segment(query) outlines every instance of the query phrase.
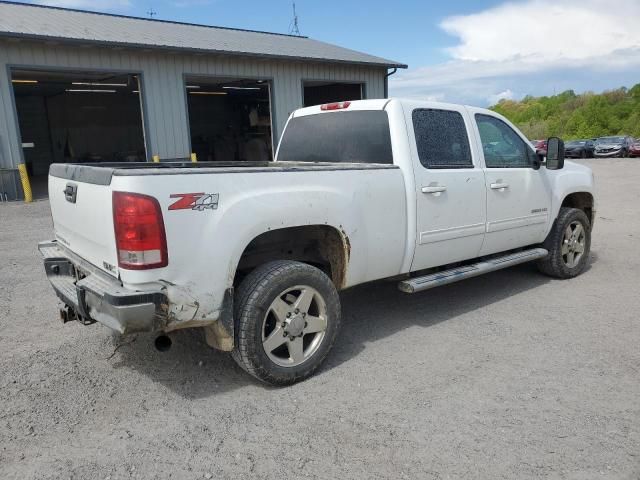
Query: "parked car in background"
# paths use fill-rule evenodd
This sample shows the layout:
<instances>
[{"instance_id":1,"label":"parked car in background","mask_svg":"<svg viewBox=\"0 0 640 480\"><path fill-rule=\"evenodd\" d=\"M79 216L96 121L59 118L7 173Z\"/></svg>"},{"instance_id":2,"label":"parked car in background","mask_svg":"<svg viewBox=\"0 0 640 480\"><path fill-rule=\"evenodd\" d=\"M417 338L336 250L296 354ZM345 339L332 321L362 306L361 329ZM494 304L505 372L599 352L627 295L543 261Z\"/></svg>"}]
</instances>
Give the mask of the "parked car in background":
<instances>
[{"instance_id":1,"label":"parked car in background","mask_svg":"<svg viewBox=\"0 0 640 480\"><path fill-rule=\"evenodd\" d=\"M631 157L635 157L640 156L640 138L636 138L634 142L632 144L629 151L629 156Z\"/></svg>"},{"instance_id":2,"label":"parked car in background","mask_svg":"<svg viewBox=\"0 0 640 480\"><path fill-rule=\"evenodd\" d=\"M587 139L576 140L570 141L565 144L565 156L568 158L593 158L595 149L595 144L593 140Z\"/></svg>"},{"instance_id":3,"label":"parked car in background","mask_svg":"<svg viewBox=\"0 0 640 480\"><path fill-rule=\"evenodd\" d=\"M609 137L600 137L596 142L595 153L595 157L628 157L631 147L634 142L632 137L626 136L611 136Z\"/></svg>"},{"instance_id":4,"label":"parked car in background","mask_svg":"<svg viewBox=\"0 0 640 480\"><path fill-rule=\"evenodd\" d=\"M535 149L537 154L545 156L547 155L547 140L533 140L530 142Z\"/></svg>"}]
</instances>

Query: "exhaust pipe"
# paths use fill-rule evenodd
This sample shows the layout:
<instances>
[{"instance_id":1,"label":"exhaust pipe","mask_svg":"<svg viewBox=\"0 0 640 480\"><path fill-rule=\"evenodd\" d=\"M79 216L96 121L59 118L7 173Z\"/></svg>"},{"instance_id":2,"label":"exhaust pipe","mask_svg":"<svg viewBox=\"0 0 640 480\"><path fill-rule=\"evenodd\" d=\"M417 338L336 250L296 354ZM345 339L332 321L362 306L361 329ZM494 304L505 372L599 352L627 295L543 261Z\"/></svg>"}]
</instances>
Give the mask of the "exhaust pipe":
<instances>
[{"instance_id":1,"label":"exhaust pipe","mask_svg":"<svg viewBox=\"0 0 640 480\"><path fill-rule=\"evenodd\" d=\"M159 335L155 340L154 344L156 349L160 352L164 352L168 351L171 347L172 345L172 341L170 337L166 335Z\"/></svg>"}]
</instances>

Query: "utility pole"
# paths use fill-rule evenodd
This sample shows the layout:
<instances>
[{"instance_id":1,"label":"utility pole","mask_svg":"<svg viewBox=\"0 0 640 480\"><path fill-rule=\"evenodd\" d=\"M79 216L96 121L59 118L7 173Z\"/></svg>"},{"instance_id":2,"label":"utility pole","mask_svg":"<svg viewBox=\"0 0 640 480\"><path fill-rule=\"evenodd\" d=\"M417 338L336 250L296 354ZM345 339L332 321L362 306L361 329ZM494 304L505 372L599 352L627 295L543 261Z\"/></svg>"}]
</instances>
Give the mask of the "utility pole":
<instances>
[{"instance_id":1,"label":"utility pole","mask_svg":"<svg viewBox=\"0 0 640 480\"><path fill-rule=\"evenodd\" d=\"M148 12L145 12L148 14L149 18L153 19L153 17L157 15L157 12L151 7Z\"/></svg>"},{"instance_id":2,"label":"utility pole","mask_svg":"<svg viewBox=\"0 0 640 480\"><path fill-rule=\"evenodd\" d=\"M299 31L299 26L298 15L297 15L295 2L293 2L293 19L290 24L289 33L289 34L297 36L301 36L300 29Z\"/></svg>"}]
</instances>

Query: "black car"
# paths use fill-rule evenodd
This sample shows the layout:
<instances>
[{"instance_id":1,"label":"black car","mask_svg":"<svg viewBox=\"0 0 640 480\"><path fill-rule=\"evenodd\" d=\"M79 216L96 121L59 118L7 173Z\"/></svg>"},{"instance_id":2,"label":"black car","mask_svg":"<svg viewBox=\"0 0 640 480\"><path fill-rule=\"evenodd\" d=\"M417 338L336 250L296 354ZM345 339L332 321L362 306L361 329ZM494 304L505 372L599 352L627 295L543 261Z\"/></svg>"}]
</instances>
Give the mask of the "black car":
<instances>
[{"instance_id":1,"label":"black car","mask_svg":"<svg viewBox=\"0 0 640 480\"><path fill-rule=\"evenodd\" d=\"M593 158L595 149L595 144L593 140L587 139L576 140L568 141L565 145L565 157L572 158Z\"/></svg>"}]
</instances>

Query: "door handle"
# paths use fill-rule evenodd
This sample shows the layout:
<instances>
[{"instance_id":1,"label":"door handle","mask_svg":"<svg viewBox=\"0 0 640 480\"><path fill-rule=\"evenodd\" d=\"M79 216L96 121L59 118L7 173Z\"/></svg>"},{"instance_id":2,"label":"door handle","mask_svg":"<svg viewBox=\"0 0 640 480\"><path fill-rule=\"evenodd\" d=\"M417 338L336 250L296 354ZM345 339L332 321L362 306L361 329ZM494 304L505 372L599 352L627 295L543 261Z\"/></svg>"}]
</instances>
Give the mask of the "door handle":
<instances>
[{"instance_id":1,"label":"door handle","mask_svg":"<svg viewBox=\"0 0 640 480\"><path fill-rule=\"evenodd\" d=\"M446 191L447 187L445 186L425 186L427 187L422 187L421 192L427 194L431 194L440 193Z\"/></svg>"},{"instance_id":2,"label":"door handle","mask_svg":"<svg viewBox=\"0 0 640 480\"><path fill-rule=\"evenodd\" d=\"M490 188L496 190L509 188L509 184L505 183L492 183L491 185L490 183Z\"/></svg>"}]
</instances>

